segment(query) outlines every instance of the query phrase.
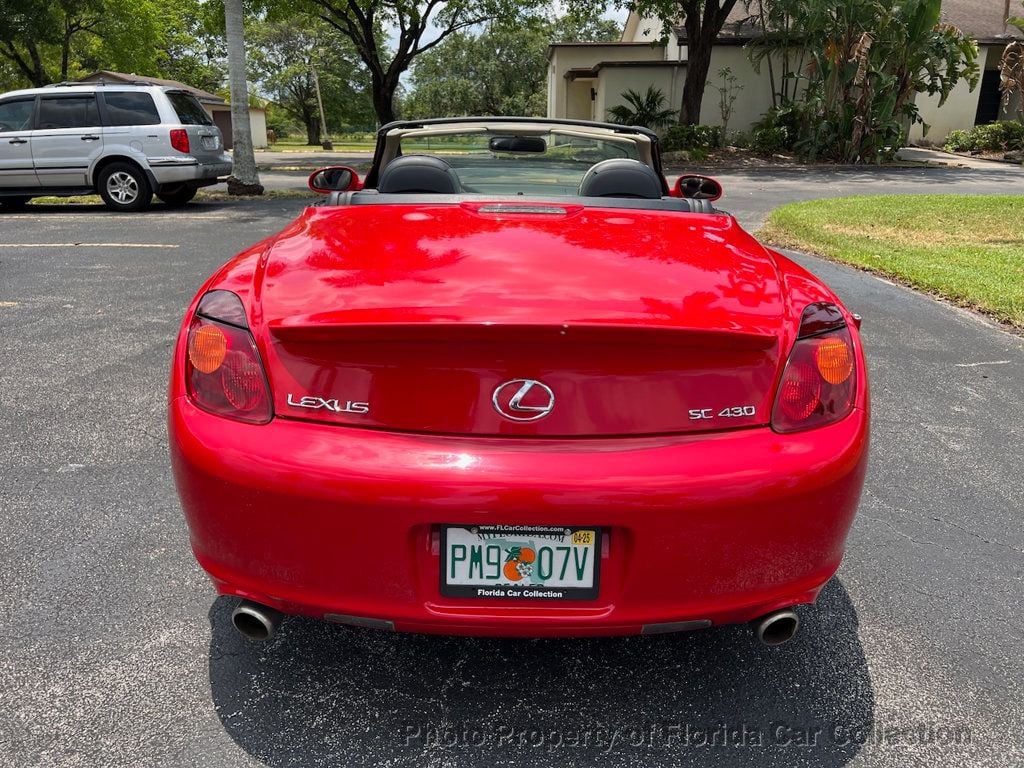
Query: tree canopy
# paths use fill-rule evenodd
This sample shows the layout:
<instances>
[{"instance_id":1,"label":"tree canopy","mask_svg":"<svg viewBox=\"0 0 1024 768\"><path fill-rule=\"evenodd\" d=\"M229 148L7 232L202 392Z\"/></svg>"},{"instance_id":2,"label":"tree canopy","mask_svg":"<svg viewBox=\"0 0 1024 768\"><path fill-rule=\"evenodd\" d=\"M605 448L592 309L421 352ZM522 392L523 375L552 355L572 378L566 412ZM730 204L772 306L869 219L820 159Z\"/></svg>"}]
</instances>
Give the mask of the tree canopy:
<instances>
[{"instance_id":1,"label":"tree canopy","mask_svg":"<svg viewBox=\"0 0 1024 768\"><path fill-rule=\"evenodd\" d=\"M399 88L401 76L410 68L417 57L436 47L452 35L496 19L510 21L531 16L544 4L543 0L525 0L521 3L510 0L432 0L418 3L405 0L303 0L319 17L350 39L369 73L376 117L382 124L395 119L395 95ZM380 31L385 27L397 31L394 47L381 44Z\"/></svg>"},{"instance_id":2,"label":"tree canopy","mask_svg":"<svg viewBox=\"0 0 1024 768\"><path fill-rule=\"evenodd\" d=\"M372 126L375 120L370 96L363 78L359 60L350 41L333 28L312 16L253 23L250 49L251 69L264 90L285 113L305 129L308 144L320 144L323 138L315 85L318 79L329 128L337 129L344 125Z\"/></svg>"},{"instance_id":3,"label":"tree canopy","mask_svg":"<svg viewBox=\"0 0 1024 768\"><path fill-rule=\"evenodd\" d=\"M223 45L215 45L208 21L209 9L199 0L178 0L174 3L164 3L157 0L0 0L0 85L5 87L40 86L75 78L98 69L107 69L179 79L202 88L213 89L223 81L224 68L216 63Z\"/></svg>"},{"instance_id":4,"label":"tree canopy","mask_svg":"<svg viewBox=\"0 0 1024 768\"><path fill-rule=\"evenodd\" d=\"M410 78L411 92L402 102L402 116L413 117L480 115L545 115L547 106L547 48L551 42L600 41L619 40L619 25L596 14L569 13L555 18L535 18L523 23L489 22L477 35L470 31L458 32L417 59Z\"/></svg>"}]
</instances>

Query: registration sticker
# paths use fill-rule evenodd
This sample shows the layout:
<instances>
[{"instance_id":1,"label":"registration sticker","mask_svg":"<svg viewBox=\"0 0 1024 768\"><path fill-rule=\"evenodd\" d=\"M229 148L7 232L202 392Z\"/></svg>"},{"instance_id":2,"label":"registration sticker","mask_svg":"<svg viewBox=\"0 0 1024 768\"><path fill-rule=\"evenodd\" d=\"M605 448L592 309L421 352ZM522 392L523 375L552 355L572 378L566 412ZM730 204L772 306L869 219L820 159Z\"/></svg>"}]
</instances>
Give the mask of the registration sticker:
<instances>
[{"instance_id":1,"label":"registration sticker","mask_svg":"<svg viewBox=\"0 0 1024 768\"><path fill-rule=\"evenodd\" d=\"M599 585L600 549L600 529L592 527L564 526L465 525L447 525L442 527L442 548L440 590L442 595L450 597L495 598L511 600L538 599L547 601L596 599Z\"/></svg>"}]
</instances>

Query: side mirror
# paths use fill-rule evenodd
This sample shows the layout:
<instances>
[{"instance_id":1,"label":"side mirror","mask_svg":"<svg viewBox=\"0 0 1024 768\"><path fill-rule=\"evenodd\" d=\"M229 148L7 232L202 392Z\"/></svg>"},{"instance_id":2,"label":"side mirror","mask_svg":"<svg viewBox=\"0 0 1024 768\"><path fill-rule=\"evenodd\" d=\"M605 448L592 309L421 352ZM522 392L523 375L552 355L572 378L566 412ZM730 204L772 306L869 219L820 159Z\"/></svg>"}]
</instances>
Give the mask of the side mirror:
<instances>
[{"instance_id":1,"label":"side mirror","mask_svg":"<svg viewBox=\"0 0 1024 768\"><path fill-rule=\"evenodd\" d=\"M358 189L360 185L357 172L352 168L345 166L332 166L317 170L309 176L308 185L311 190L320 194L328 194L338 191L349 191Z\"/></svg>"},{"instance_id":2,"label":"side mirror","mask_svg":"<svg viewBox=\"0 0 1024 768\"><path fill-rule=\"evenodd\" d=\"M706 199L712 201L718 200L723 195L723 188L720 182L713 178L699 175L685 175L678 178L675 185L675 196L692 199Z\"/></svg>"}]
</instances>

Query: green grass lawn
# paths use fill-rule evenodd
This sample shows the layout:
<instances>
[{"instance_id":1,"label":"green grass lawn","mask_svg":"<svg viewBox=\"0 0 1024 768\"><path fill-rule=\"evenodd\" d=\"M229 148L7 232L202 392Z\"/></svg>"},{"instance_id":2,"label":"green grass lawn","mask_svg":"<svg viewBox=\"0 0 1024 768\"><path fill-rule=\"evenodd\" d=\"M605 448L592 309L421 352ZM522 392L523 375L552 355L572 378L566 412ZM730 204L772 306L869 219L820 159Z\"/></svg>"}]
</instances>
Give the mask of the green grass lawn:
<instances>
[{"instance_id":1,"label":"green grass lawn","mask_svg":"<svg viewBox=\"0 0 1024 768\"><path fill-rule=\"evenodd\" d=\"M308 153L321 153L325 151L321 145L307 145L304 140L294 138L280 139L272 145L267 147L265 151ZM332 140L333 151L358 151L373 152L375 145L375 141L370 139L359 141L353 141L341 139Z\"/></svg>"},{"instance_id":2,"label":"green grass lawn","mask_svg":"<svg viewBox=\"0 0 1024 768\"><path fill-rule=\"evenodd\" d=\"M782 206L773 212L758 237L773 245L807 251L869 270L990 315L1024 329L1024 195L975 196L953 195L915 195L911 196L872 196L819 200Z\"/></svg>"}]
</instances>

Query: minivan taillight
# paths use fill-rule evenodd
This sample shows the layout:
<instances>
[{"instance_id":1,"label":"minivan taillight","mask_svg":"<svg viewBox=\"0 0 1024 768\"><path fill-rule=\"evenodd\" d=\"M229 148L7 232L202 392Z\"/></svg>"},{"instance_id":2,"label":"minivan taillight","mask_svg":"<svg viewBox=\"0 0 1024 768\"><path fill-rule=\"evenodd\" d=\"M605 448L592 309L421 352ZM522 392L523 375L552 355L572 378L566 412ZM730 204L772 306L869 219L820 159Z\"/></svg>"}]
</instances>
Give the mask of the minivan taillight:
<instances>
[{"instance_id":1,"label":"minivan taillight","mask_svg":"<svg viewBox=\"0 0 1024 768\"><path fill-rule=\"evenodd\" d=\"M851 412L855 401L857 377L856 360L851 334L835 305L827 305L840 321L822 322L822 305L812 305L804 314L800 335L790 354L776 395L771 424L776 432L796 432L836 422ZM815 335L807 335L808 330Z\"/></svg>"},{"instance_id":2,"label":"minivan taillight","mask_svg":"<svg viewBox=\"0 0 1024 768\"><path fill-rule=\"evenodd\" d=\"M170 129L170 142L173 149L186 154L190 152L190 144L188 132L184 129Z\"/></svg>"},{"instance_id":3,"label":"minivan taillight","mask_svg":"<svg viewBox=\"0 0 1024 768\"><path fill-rule=\"evenodd\" d=\"M213 291L202 300L188 331L185 373L188 396L199 407L213 414L255 424L265 424L272 419L272 406L267 379L253 339L248 330L201 315L205 305L215 305L217 295L229 292Z\"/></svg>"}]
</instances>

